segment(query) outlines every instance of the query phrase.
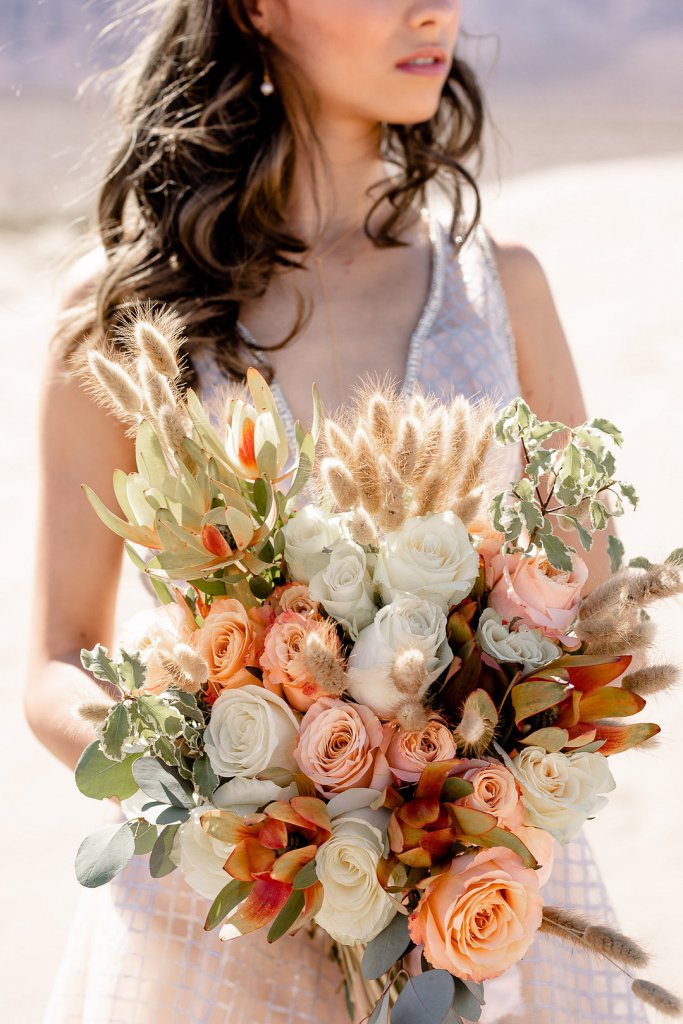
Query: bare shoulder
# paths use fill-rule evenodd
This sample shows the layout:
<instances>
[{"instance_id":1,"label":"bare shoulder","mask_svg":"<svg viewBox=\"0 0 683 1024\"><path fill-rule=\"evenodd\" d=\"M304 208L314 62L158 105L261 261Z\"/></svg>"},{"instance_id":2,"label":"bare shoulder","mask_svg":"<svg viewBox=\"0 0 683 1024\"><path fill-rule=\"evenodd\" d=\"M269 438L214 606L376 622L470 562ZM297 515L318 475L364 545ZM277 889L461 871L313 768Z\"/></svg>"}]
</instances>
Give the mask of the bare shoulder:
<instances>
[{"instance_id":1,"label":"bare shoulder","mask_svg":"<svg viewBox=\"0 0 683 1024\"><path fill-rule=\"evenodd\" d=\"M535 254L523 244L492 240L492 247L509 312L511 325L517 351L520 383L523 395L539 415L569 423L581 422L585 417L585 408L574 362L545 271Z\"/></svg>"},{"instance_id":2,"label":"bare shoulder","mask_svg":"<svg viewBox=\"0 0 683 1024\"><path fill-rule=\"evenodd\" d=\"M86 253L71 266L65 275L60 287L59 298L59 307L61 313L86 302L96 292L106 267L106 255L103 247L98 246Z\"/></svg>"}]
</instances>

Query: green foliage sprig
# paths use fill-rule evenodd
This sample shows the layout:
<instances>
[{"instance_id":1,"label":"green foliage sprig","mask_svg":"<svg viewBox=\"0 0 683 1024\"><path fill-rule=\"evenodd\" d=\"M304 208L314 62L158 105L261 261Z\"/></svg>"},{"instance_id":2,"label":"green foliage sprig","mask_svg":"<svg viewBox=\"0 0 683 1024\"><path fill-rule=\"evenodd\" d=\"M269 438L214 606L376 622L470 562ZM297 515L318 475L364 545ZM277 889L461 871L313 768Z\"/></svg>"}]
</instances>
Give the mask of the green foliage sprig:
<instances>
[{"instance_id":1,"label":"green foliage sprig","mask_svg":"<svg viewBox=\"0 0 683 1024\"><path fill-rule=\"evenodd\" d=\"M606 528L610 519L622 515L626 504L635 509L639 500L633 486L615 479L616 461L613 448L622 446L623 438L619 429L606 419L594 419L573 429L560 422L539 420L523 400L518 397L505 408L495 425L495 438L502 446L521 444L525 462L523 477L508 490L497 495L491 503L490 514L494 527L504 534L508 550L530 551L534 548L542 548L550 564L559 571L572 571L572 548L554 533L554 526L575 531L583 548L589 552L593 542L593 534ZM621 558L622 546L618 542L609 546L613 561ZM553 448L546 442L560 432L564 441L562 446Z\"/></svg>"}]
</instances>

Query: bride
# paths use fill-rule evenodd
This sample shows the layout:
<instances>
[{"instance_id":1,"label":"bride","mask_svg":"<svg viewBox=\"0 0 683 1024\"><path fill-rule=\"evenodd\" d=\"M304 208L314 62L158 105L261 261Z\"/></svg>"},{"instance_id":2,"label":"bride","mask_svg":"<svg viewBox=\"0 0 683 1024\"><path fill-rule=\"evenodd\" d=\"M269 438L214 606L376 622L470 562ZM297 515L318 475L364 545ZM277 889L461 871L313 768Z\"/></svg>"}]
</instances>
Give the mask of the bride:
<instances>
[{"instance_id":1,"label":"bride","mask_svg":"<svg viewBox=\"0 0 683 1024\"><path fill-rule=\"evenodd\" d=\"M111 502L113 469L133 470L133 448L118 422L94 405L69 371L69 360L92 332L110 332L119 312L136 299L171 303L187 324L187 378L207 400L254 362L270 373L285 422L307 419L313 380L330 409L346 400L363 374L391 375L409 390L496 396L503 403L521 392L541 417L575 423L586 418L575 371L543 272L526 248L494 244L479 222L477 187L464 165L477 153L482 130L482 100L474 75L454 54L461 14L459 0L162 0L149 25L147 39L128 70L121 96L124 138L102 187L99 208L100 248L76 269L66 291L46 379L42 410L42 503L34 629L39 642L26 699L28 719L38 738L71 770L93 735L85 724L65 726L75 695L97 685L79 669L79 650L99 641L111 646L122 551L120 540L103 528L77 490L84 480ZM225 945L202 930L207 900L173 875L153 881L138 857L108 888L84 893L47 1016L51 1023L178 1022L269 1024L349 1020L336 969L321 940L299 935L270 947L259 933ZM618 970L589 963L578 953L542 935L519 967L487 987L486 1024L567 1024L579 1021L646 1021ZM579 909L609 922L611 913L587 843L582 837L558 853L545 901ZM604 551L589 558L593 585L607 569ZM429 205L439 188L449 221L441 225ZM218 859L213 848L197 849L198 863Z\"/></svg>"}]
</instances>

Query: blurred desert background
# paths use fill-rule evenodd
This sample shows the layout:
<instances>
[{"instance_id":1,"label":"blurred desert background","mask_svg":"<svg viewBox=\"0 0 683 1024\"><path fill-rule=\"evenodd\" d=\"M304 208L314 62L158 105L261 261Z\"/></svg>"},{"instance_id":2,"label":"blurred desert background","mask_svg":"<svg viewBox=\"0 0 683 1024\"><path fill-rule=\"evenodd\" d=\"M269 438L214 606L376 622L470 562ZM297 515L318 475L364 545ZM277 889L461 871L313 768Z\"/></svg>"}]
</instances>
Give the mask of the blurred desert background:
<instances>
[{"instance_id":1,"label":"blurred desert background","mask_svg":"<svg viewBox=\"0 0 683 1024\"><path fill-rule=\"evenodd\" d=\"M683 264L683 7L679 0L464 0L464 49L487 84L492 121L483 172L485 221L496 238L528 244L545 265L574 353L590 412L614 419L627 437L620 471L641 493L641 510L623 520L620 530L629 554L662 558L683 543L683 484L679 420L683 357L681 275ZM5 760L0 979L0 1019L11 1024L40 1022L78 896L72 861L80 841L102 819L102 808L79 796L68 773L37 744L23 720L20 689L31 654L26 620L31 602L36 471L35 421L41 376L60 275L83 246L92 216L95 181L114 137L105 86L78 87L97 69L111 66L140 29L135 20L120 33L98 35L127 5L97 0L2 0L0 7L0 333L5 351L0 408L4 572L0 576L5 709L0 726ZM683 841L681 744L683 692L654 699L650 710L664 728L655 748L622 754L612 765L619 784L607 810L587 828L622 925L653 952L652 978L683 991ZM683 661L682 603L661 609L661 644L670 660ZM132 570L127 569L121 595L122 615L147 600Z\"/></svg>"}]
</instances>

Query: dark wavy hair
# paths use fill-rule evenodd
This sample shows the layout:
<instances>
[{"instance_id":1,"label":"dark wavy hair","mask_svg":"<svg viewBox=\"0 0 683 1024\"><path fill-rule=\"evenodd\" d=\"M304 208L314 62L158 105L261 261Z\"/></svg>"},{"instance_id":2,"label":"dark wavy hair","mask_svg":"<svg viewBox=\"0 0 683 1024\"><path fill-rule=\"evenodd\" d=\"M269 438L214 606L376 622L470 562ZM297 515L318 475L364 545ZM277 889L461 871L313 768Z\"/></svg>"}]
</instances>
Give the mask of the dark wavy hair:
<instances>
[{"instance_id":1,"label":"dark wavy hair","mask_svg":"<svg viewBox=\"0 0 683 1024\"><path fill-rule=\"evenodd\" d=\"M85 333L110 334L118 318L139 301L174 305L187 328L188 380L192 378L191 356L193 346L215 340L219 362L226 375L241 378L250 360L237 330L240 303L263 295L275 270L305 255L307 246L287 229L287 211L296 153L315 142L304 95L297 89L295 72L252 26L244 0L155 0L145 39L126 66L118 97L124 137L111 163L99 194L98 229L106 260L93 295L71 314L56 340L65 359L74 353ZM467 237L478 221L480 206L476 181L464 163L480 152L484 115L482 95L473 71L461 60L455 58L434 119L415 125L383 125L383 151L396 173L381 184L364 229L377 246L398 245L397 233L408 214L425 201L427 185L434 180L446 191L453 208L451 232ZM265 100L260 91L265 65L287 87ZM464 193L468 187L474 195L473 213L465 224ZM370 229L370 217L380 207L387 212L378 228ZM296 334L297 324L282 344Z\"/></svg>"}]
</instances>

